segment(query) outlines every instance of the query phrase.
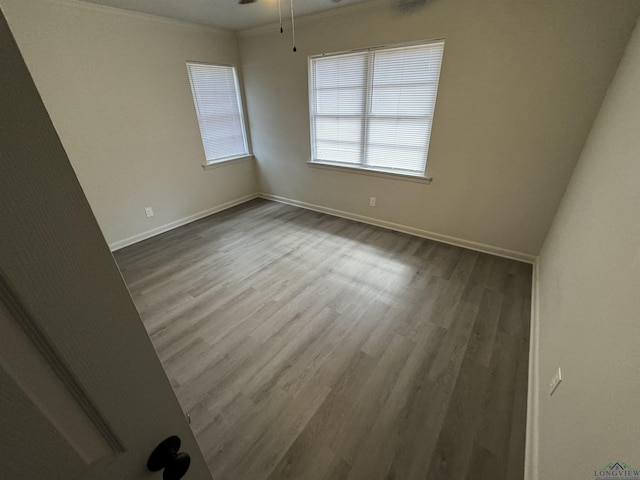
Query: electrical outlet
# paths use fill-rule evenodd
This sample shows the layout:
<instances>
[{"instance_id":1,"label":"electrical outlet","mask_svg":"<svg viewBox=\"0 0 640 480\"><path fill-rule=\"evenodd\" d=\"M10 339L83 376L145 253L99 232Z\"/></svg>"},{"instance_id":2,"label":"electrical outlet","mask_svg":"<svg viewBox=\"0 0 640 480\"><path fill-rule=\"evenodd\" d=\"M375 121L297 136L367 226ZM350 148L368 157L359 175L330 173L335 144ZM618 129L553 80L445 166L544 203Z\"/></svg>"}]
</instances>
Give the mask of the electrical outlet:
<instances>
[{"instance_id":1,"label":"electrical outlet","mask_svg":"<svg viewBox=\"0 0 640 480\"><path fill-rule=\"evenodd\" d=\"M549 395L552 395L562 380L562 375L560 367L559 366L551 381L549 385Z\"/></svg>"},{"instance_id":2,"label":"electrical outlet","mask_svg":"<svg viewBox=\"0 0 640 480\"><path fill-rule=\"evenodd\" d=\"M375 207L376 205L376 197L370 197L370 205L371 207Z\"/></svg>"},{"instance_id":3,"label":"electrical outlet","mask_svg":"<svg viewBox=\"0 0 640 480\"><path fill-rule=\"evenodd\" d=\"M147 217L153 217L154 215L154 213L152 207L148 206L150 207L145 207L145 213Z\"/></svg>"}]
</instances>

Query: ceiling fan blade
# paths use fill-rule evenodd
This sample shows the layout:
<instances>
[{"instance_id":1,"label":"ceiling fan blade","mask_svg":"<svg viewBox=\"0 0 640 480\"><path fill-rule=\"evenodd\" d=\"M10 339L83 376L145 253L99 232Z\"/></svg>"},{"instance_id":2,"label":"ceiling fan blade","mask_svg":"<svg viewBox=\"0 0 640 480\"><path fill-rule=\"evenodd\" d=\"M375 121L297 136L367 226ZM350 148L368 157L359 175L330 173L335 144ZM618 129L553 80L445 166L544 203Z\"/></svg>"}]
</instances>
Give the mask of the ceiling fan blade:
<instances>
[{"instance_id":1,"label":"ceiling fan blade","mask_svg":"<svg viewBox=\"0 0 640 480\"><path fill-rule=\"evenodd\" d=\"M258 0L239 0L238 4L239 3L241 5L254 3Z\"/></svg>"}]
</instances>

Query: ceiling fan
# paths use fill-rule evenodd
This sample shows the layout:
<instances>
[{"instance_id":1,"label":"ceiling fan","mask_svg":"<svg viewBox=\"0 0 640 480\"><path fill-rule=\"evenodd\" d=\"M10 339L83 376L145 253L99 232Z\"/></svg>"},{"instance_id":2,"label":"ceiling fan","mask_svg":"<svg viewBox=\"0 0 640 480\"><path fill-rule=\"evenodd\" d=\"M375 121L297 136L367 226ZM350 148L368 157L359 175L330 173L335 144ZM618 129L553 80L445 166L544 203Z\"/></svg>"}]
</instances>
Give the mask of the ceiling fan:
<instances>
[{"instance_id":1,"label":"ceiling fan","mask_svg":"<svg viewBox=\"0 0 640 480\"><path fill-rule=\"evenodd\" d=\"M420 8L425 6L433 0L387 0L393 8L402 13L411 13ZM297 51L295 39L295 26L294 5L294 1L290 0L291 22L293 48L293 52ZM282 20L282 11L281 4L282 0L278 0L278 6L280 21L280 33L284 32ZM259 0L238 0L238 5L244 5L256 3ZM341 3L343 0L330 0L334 3Z\"/></svg>"},{"instance_id":2,"label":"ceiling fan","mask_svg":"<svg viewBox=\"0 0 640 480\"><path fill-rule=\"evenodd\" d=\"M392 7L400 11L405 12L411 12L420 8L427 5L432 0L388 0ZM257 2L259 0L238 0L238 4L243 5L252 4ZM330 0L334 3L341 3L343 0Z\"/></svg>"},{"instance_id":3,"label":"ceiling fan","mask_svg":"<svg viewBox=\"0 0 640 480\"><path fill-rule=\"evenodd\" d=\"M258 1L256 0L239 0L238 3L242 5L243 4L248 4L255 3ZM343 0L330 0L335 3L339 3Z\"/></svg>"}]
</instances>

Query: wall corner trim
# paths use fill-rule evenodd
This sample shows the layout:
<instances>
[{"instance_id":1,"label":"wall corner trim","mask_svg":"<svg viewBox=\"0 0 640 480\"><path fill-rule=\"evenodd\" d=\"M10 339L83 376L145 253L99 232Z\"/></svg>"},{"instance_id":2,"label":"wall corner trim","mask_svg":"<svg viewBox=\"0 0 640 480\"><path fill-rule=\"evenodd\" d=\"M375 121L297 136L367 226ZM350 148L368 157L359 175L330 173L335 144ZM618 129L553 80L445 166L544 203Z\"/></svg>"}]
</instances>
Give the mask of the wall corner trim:
<instances>
[{"instance_id":1,"label":"wall corner trim","mask_svg":"<svg viewBox=\"0 0 640 480\"><path fill-rule=\"evenodd\" d=\"M536 260L536 256L499 247L462 239L432 232L412 227L335 209L296 200L266 193L259 193L257 197L307 209L376 226L448 244L519 261L531 264L535 264Z\"/></svg>"},{"instance_id":2,"label":"wall corner trim","mask_svg":"<svg viewBox=\"0 0 640 480\"><path fill-rule=\"evenodd\" d=\"M530 339L529 354L527 410L526 424L525 465L524 480L538 480L539 422L539 372L538 368L539 354L539 282L540 278L539 269L539 259L536 260L533 266L532 283Z\"/></svg>"},{"instance_id":3,"label":"wall corner trim","mask_svg":"<svg viewBox=\"0 0 640 480\"><path fill-rule=\"evenodd\" d=\"M233 207L257 198L258 195L256 193L243 196L189 216L177 220L141 233L109 244L109 247L112 252L174 229L192 222Z\"/></svg>"}]
</instances>

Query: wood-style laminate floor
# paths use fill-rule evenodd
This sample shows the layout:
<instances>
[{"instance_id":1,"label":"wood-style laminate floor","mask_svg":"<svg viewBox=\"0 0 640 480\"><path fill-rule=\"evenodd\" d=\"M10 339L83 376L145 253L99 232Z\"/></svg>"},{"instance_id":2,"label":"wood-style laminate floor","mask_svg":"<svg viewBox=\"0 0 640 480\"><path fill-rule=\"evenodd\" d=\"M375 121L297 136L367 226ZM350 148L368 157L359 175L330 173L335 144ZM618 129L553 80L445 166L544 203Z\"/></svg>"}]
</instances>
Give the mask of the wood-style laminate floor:
<instances>
[{"instance_id":1,"label":"wood-style laminate floor","mask_svg":"<svg viewBox=\"0 0 640 480\"><path fill-rule=\"evenodd\" d=\"M216 480L367 480L460 479L515 480L523 478L531 280L530 265L269 201L255 200L116 252L115 256L157 351L191 424Z\"/></svg>"}]
</instances>

